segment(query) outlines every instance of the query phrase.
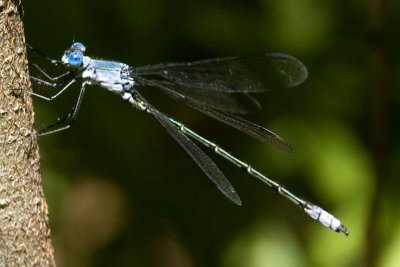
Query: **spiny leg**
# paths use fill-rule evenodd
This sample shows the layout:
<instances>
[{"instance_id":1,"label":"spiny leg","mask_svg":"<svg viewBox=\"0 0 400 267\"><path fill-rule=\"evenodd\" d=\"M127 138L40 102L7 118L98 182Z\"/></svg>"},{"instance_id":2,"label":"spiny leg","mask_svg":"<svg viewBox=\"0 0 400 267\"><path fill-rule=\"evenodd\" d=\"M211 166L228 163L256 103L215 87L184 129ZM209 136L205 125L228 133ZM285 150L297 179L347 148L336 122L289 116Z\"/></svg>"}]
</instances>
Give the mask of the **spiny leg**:
<instances>
[{"instance_id":1,"label":"spiny leg","mask_svg":"<svg viewBox=\"0 0 400 267\"><path fill-rule=\"evenodd\" d=\"M53 132L57 132L69 128L75 119L77 111L77 106L79 107L83 93L82 91L84 88L80 92L77 103L68 114L65 118L61 119L54 123L39 131L36 135L36 137L52 133ZM52 101L68 89L68 88L77 80L73 79L69 81L66 79L60 83L51 83L40 79L35 77L31 77L32 81L33 81L39 84L54 88L58 88L66 84L62 89L53 96L49 97L35 93L31 91L25 91L30 94L45 100L48 101ZM57 126L67 122L67 125L63 126L57 128ZM31 134L31 140L35 135L35 134Z\"/></svg>"},{"instance_id":2,"label":"spiny leg","mask_svg":"<svg viewBox=\"0 0 400 267\"><path fill-rule=\"evenodd\" d=\"M43 85L48 87L57 88L62 88L57 93L49 97L37 93L31 92L27 92L31 94L47 101L52 101L62 94L64 92L73 84L76 82L76 78L80 75L79 71L68 71L58 76L54 77L50 75L42 68L38 65L34 63L29 64L41 73L41 74L45 76L48 80L41 79L30 75L31 80L39 85ZM81 88L76 104L73 106L71 111L65 117L60 119L56 122L39 131L37 136L45 135L61 131L67 129L72 125L76 118L85 90L86 82L83 82ZM56 65L64 63L60 60L57 60L50 58L45 54L38 49L26 43L28 49L29 49L34 53L42 57L53 65L58 66Z\"/></svg>"},{"instance_id":3,"label":"spiny leg","mask_svg":"<svg viewBox=\"0 0 400 267\"><path fill-rule=\"evenodd\" d=\"M30 79L37 84L46 86L54 88L58 88L64 86L61 91L50 97L47 97L36 93L30 92L31 94L43 99L50 101L58 96L67 89L70 85L74 83L77 75L76 71L68 71L58 76L54 77L50 75L41 67L35 63L30 63L28 64L38 70L41 74L45 76L48 80L46 80L36 77L30 75ZM43 53L39 50L33 47L28 44L26 44L28 48L32 50L35 53L41 56L47 60L54 65L56 65L61 62L48 57Z\"/></svg>"},{"instance_id":4,"label":"spiny leg","mask_svg":"<svg viewBox=\"0 0 400 267\"><path fill-rule=\"evenodd\" d=\"M24 92L35 96L48 101L52 101L53 100L66 90L71 85L76 81L75 78L69 79L65 79L59 82L50 82L36 77L30 76L31 81L39 85L43 85L49 87L55 88L59 88L62 87L60 91L57 92L57 93L50 97L39 94L26 89L10 89L11 91L19 93Z\"/></svg>"},{"instance_id":5,"label":"spiny leg","mask_svg":"<svg viewBox=\"0 0 400 267\"><path fill-rule=\"evenodd\" d=\"M83 82L81 88L80 92L78 96L76 104L72 107L72 110L68 113L66 117L60 119L56 122L39 131L37 135L37 136L41 136L46 135L65 130L71 127L71 125L75 122L77 114L79 110L81 103L85 90L86 82ZM66 88L62 88L64 89L60 91L56 97L64 90L64 92Z\"/></svg>"},{"instance_id":6,"label":"spiny leg","mask_svg":"<svg viewBox=\"0 0 400 267\"><path fill-rule=\"evenodd\" d=\"M76 75L76 71L68 71L58 76L54 77L53 77L47 73L44 69L37 64L35 63L29 63L29 65L33 67L46 77L49 81L53 82L53 84L64 83L70 78L74 78ZM58 64L62 64L62 61L50 58L42 52L36 48L28 44L26 44L27 47L36 54L39 55L49 62L53 65L57 66ZM46 84L44 80L34 77L31 76L31 79L38 81L42 81L42 84ZM55 87L55 86L50 85L50 86Z\"/></svg>"},{"instance_id":7,"label":"spiny leg","mask_svg":"<svg viewBox=\"0 0 400 267\"><path fill-rule=\"evenodd\" d=\"M66 78L70 76L75 74L76 73L72 71L68 71L58 76L54 77L53 77L50 75L42 68L37 64L35 63L29 63L29 65L33 67L39 71L42 74L49 80L52 82L57 83L64 81ZM33 77L31 76L31 78L35 78Z\"/></svg>"},{"instance_id":8,"label":"spiny leg","mask_svg":"<svg viewBox=\"0 0 400 267\"><path fill-rule=\"evenodd\" d=\"M63 63L59 60L52 59L50 58L38 49L26 43L27 48L28 48L33 52L38 55L39 55L49 62L54 65L58 65L59 63Z\"/></svg>"},{"instance_id":9,"label":"spiny leg","mask_svg":"<svg viewBox=\"0 0 400 267\"><path fill-rule=\"evenodd\" d=\"M48 97L34 92L29 92L30 94L45 100L48 101L52 101L55 99L68 89L72 84L76 82L76 79L73 79L68 82L67 80L62 82L63 83L51 83L40 79L35 77L31 77L32 81L33 81L41 85L44 85L49 87L58 88L63 85L66 84L62 89L52 96Z\"/></svg>"},{"instance_id":10,"label":"spiny leg","mask_svg":"<svg viewBox=\"0 0 400 267\"><path fill-rule=\"evenodd\" d=\"M30 76L31 81L39 85L43 85L48 87L57 88L63 87L59 92L54 95L50 97L45 96L40 94L25 90L19 89L14 89L12 90L19 91L25 91L32 95L36 96L42 99L49 101L51 101L57 97L62 93L71 85L76 81L75 77L79 74L78 73L74 71L68 71L58 76L54 77L50 76L47 72L38 65L34 63L29 63L29 65L34 67L36 69L48 79L49 80L45 80L31 75Z\"/></svg>"}]
</instances>

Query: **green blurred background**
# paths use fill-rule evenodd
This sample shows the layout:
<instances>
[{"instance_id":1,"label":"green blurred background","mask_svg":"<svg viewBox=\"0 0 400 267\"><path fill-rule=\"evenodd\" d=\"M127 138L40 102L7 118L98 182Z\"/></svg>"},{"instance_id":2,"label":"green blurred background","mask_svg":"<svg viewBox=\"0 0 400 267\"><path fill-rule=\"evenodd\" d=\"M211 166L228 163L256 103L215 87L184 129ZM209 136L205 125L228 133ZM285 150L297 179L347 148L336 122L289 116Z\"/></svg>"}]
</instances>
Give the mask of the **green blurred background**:
<instances>
[{"instance_id":1,"label":"green blurred background","mask_svg":"<svg viewBox=\"0 0 400 267\"><path fill-rule=\"evenodd\" d=\"M308 80L299 87L257 95L263 106L262 112L244 117L276 132L296 147L296 153L288 153L259 142L173 101L155 89L145 87L141 91L160 109L208 137L301 196L321 206L338 217L350 230L350 237L335 233L308 218L302 211L255 179L209 152L242 197L243 206L239 207L228 201L154 119L133 109L117 96L97 87L87 89L76 124L70 130L40 138L42 174L50 210L50 219L58 266L219 266L223 267L304 266L400 266L400 232L398 202L400 152L398 112L400 101L399 87L400 55L398 51L400 36L398 29L400 6L398 1L386 1L386 12L382 17L385 26L371 34L378 7L371 7L368 1L267 0L251 1L247 0L229 1L218 0L186 1L169 0L61 1L42 0L38 1L24 1L26 41L54 58L59 58L73 40L83 42L87 47L87 55L126 62L133 66L172 61L189 61L217 56L240 55L269 52L287 53L301 59L307 66L310 74ZM52 104L35 98L36 128L41 128L69 112L79 91L78 85ZM50 73L59 74L63 70L45 64L37 57L31 55L30 60L41 63ZM37 92L51 95L51 89L35 87Z\"/></svg>"}]
</instances>

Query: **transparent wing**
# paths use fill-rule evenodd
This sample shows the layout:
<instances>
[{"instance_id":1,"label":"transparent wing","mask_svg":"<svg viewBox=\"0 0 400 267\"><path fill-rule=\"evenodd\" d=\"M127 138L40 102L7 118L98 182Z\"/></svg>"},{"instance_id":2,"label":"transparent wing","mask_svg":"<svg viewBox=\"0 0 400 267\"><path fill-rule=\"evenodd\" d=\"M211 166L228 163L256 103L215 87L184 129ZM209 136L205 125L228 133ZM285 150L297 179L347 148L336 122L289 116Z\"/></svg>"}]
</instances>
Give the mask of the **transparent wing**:
<instances>
[{"instance_id":1,"label":"transparent wing","mask_svg":"<svg viewBox=\"0 0 400 267\"><path fill-rule=\"evenodd\" d=\"M241 201L239 196L229 181L214 162L194 143L187 137L171 122L167 116L155 109L151 107L150 112L159 121L167 131L181 146L195 162L210 179L224 195L236 204L241 206Z\"/></svg>"},{"instance_id":2,"label":"transparent wing","mask_svg":"<svg viewBox=\"0 0 400 267\"><path fill-rule=\"evenodd\" d=\"M261 55L244 57L226 57L203 60L187 63L170 63L131 68L132 77L140 76L144 77L148 75L157 76L179 85L188 89L203 91L203 95L210 91L214 91L230 93L249 93L262 92L279 88L293 87L303 82L307 77L308 73L304 64L296 58L283 54L265 54Z\"/></svg>"},{"instance_id":3,"label":"transparent wing","mask_svg":"<svg viewBox=\"0 0 400 267\"><path fill-rule=\"evenodd\" d=\"M291 152L295 149L287 142L278 135L267 129L261 126L229 113L216 109L209 105L202 103L197 100L190 97L191 96L186 96L170 88L174 88L174 84L168 82L164 82L148 80L140 78L140 83L147 85L157 87L165 93L177 101L182 102L191 107L238 130L243 132L247 134L252 137L261 141L265 141L278 147L281 149Z\"/></svg>"}]
</instances>

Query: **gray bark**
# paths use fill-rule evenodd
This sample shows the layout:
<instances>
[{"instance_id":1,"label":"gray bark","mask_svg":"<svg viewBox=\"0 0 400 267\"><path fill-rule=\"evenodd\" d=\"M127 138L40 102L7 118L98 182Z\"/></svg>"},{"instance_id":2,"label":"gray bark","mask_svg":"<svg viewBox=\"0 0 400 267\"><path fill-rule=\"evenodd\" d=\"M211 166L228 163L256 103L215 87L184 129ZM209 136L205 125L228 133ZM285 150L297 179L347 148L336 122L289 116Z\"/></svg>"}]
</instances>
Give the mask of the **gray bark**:
<instances>
[{"instance_id":1,"label":"gray bark","mask_svg":"<svg viewBox=\"0 0 400 267\"><path fill-rule=\"evenodd\" d=\"M34 115L31 96L26 92L30 89L30 85L22 21L16 5L17 1L0 0L0 266L55 266L54 253L51 241L48 219L48 208L44 196L40 172L38 143L33 130ZM19 93L12 89L24 89Z\"/></svg>"}]
</instances>

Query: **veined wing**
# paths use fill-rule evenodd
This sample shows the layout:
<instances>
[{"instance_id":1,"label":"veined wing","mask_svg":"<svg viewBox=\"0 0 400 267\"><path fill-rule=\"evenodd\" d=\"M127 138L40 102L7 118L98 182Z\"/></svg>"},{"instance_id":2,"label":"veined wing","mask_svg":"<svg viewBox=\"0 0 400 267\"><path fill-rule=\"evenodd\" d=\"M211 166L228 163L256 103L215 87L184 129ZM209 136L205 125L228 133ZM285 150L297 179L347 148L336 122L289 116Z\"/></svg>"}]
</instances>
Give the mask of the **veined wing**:
<instances>
[{"instance_id":1,"label":"veined wing","mask_svg":"<svg viewBox=\"0 0 400 267\"><path fill-rule=\"evenodd\" d=\"M261 126L251 122L242 118L226 112L220 109L216 109L209 105L198 101L197 99L193 99L192 97L184 95L175 90L174 89L175 84L168 82L159 81L155 80L147 80L140 77L139 80L140 83L145 85L157 87L165 93L177 101L182 102L191 107L207 115L251 136L261 141L265 141L287 151L292 152L294 151L294 148L287 142L279 136L271 131Z\"/></svg>"},{"instance_id":2,"label":"veined wing","mask_svg":"<svg viewBox=\"0 0 400 267\"><path fill-rule=\"evenodd\" d=\"M206 91L214 91L230 93L249 93L262 92L279 88L293 87L301 83L307 78L308 72L304 64L297 59L291 56L277 53L278 54L265 54L256 56L240 57L225 57L203 60L187 63L171 63L146 66L131 68L132 77L140 76L153 75L158 76L181 86L195 90Z\"/></svg>"},{"instance_id":3,"label":"veined wing","mask_svg":"<svg viewBox=\"0 0 400 267\"><path fill-rule=\"evenodd\" d=\"M237 205L241 205L241 201L239 196L236 192L234 188L229 181L214 162L194 143L186 136L171 122L167 116L152 107L151 108L150 113L160 122L167 131L188 154L217 187L223 194Z\"/></svg>"}]
</instances>

